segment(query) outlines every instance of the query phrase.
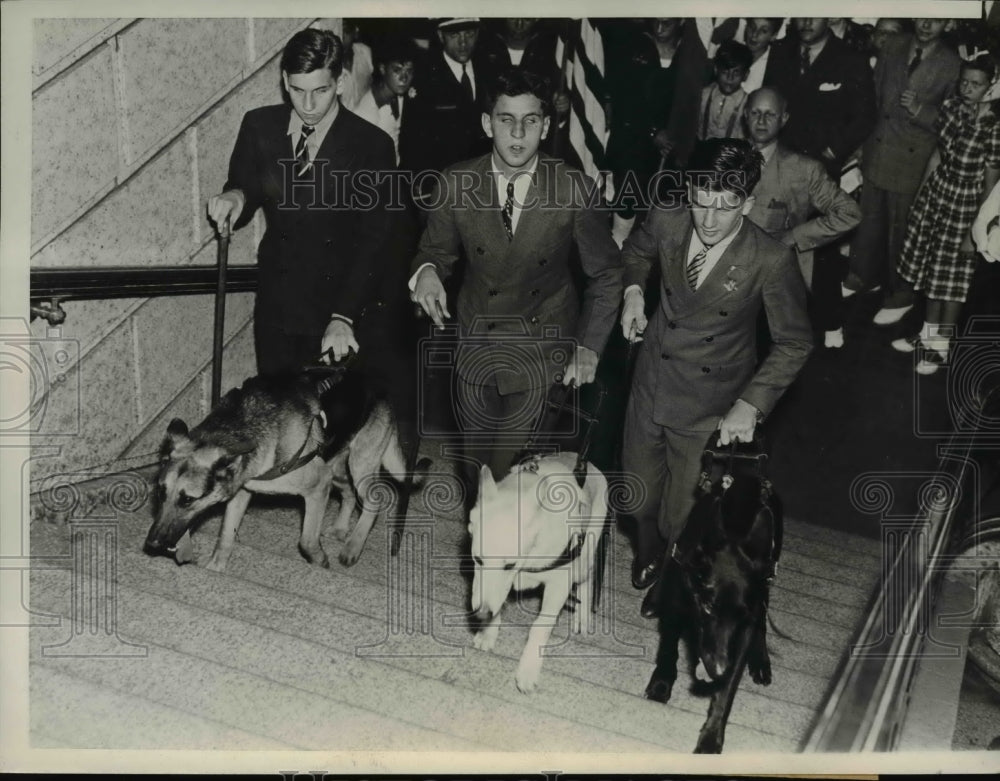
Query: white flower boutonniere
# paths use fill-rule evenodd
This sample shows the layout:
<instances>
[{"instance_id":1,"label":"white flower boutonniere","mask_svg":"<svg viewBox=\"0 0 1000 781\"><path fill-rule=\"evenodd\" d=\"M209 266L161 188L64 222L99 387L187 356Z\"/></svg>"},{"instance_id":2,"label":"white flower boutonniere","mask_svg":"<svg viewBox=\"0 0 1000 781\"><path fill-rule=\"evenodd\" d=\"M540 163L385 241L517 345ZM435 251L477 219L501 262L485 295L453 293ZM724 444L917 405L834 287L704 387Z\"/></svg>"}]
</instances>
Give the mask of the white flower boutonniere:
<instances>
[{"instance_id":1,"label":"white flower boutonniere","mask_svg":"<svg viewBox=\"0 0 1000 781\"><path fill-rule=\"evenodd\" d=\"M408 90L407 95L407 97L411 99L412 99L416 98L417 94L416 88L412 87Z\"/></svg>"}]
</instances>

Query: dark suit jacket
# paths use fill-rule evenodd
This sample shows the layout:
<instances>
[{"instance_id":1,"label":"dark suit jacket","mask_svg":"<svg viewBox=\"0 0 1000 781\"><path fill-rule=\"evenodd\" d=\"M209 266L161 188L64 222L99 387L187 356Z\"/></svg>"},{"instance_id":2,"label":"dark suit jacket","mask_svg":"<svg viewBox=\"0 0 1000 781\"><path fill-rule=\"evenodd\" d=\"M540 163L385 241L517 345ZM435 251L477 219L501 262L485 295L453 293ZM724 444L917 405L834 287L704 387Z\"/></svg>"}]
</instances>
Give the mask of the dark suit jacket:
<instances>
[{"instance_id":1,"label":"dark suit jacket","mask_svg":"<svg viewBox=\"0 0 1000 781\"><path fill-rule=\"evenodd\" d=\"M804 284L792 251L767 235L745 218L737 235L697 291L691 291L686 278L687 252L694 226L686 207L652 209L641 226L633 232L623 247L626 287L636 284L645 288L653 262L660 263L660 304L650 319L635 368L634 382L653 387L653 422L676 430L712 431L737 399L743 399L767 415L803 366L812 348L812 332L806 309ZM774 341L768 356L757 367L756 324L762 306Z\"/></svg>"},{"instance_id":2,"label":"dark suit jacket","mask_svg":"<svg viewBox=\"0 0 1000 781\"><path fill-rule=\"evenodd\" d=\"M788 100L789 119L781 135L782 141L793 150L822 160L829 173L837 179L846 160L864 143L874 126L876 108L872 73L866 55L853 50L830 33L821 52L805 73L800 75L799 44L773 42L771 57L776 60L765 79L765 86L775 86ZM822 152L829 146L836 158L831 162L821 158Z\"/></svg>"},{"instance_id":3,"label":"dark suit jacket","mask_svg":"<svg viewBox=\"0 0 1000 781\"><path fill-rule=\"evenodd\" d=\"M333 313L357 320L375 295L393 215L387 209L389 179L379 189L350 174L361 171L374 172L394 170L394 151L390 137L341 106L317 154L312 168L303 181L293 184L293 146L287 131L291 109L283 104L255 109L245 114L231 158L225 190L240 189L247 199L235 229L248 223L258 208L265 210L266 228L258 249L257 315L270 326L300 334L321 334Z\"/></svg>"},{"instance_id":4,"label":"dark suit jacket","mask_svg":"<svg viewBox=\"0 0 1000 781\"><path fill-rule=\"evenodd\" d=\"M468 262L457 298L459 337L467 340L458 358L458 374L474 384L496 384L501 394L550 385L567 360L565 341L547 339L553 329L561 340L572 339L600 354L616 319L622 292L620 253L610 234L606 214L591 208L583 186L591 181L578 171L553 158L541 157L512 241L507 240L489 154L449 168L434 202L444 205L431 210L412 269L415 273L424 263L432 263L443 281L452 273L463 250ZM483 355L502 343L508 345L520 334L526 343L542 344L540 352L532 346L524 355L529 363L523 371L480 371L493 360ZM587 282L581 305L572 277L570 257L575 244Z\"/></svg>"},{"instance_id":5,"label":"dark suit jacket","mask_svg":"<svg viewBox=\"0 0 1000 781\"><path fill-rule=\"evenodd\" d=\"M482 104L494 75L490 65L482 56L473 55L473 66L475 77L475 103L470 103L462 91L460 84L444 60L445 56L439 48L433 48L428 55L418 66L413 86L416 95L407 105L402 118L399 143L400 168L414 172L429 170L441 172L448 166L486 152L491 148L491 142L482 127ZM422 190L427 194L433 185L433 180L428 178Z\"/></svg>"},{"instance_id":6,"label":"dark suit jacket","mask_svg":"<svg viewBox=\"0 0 1000 781\"><path fill-rule=\"evenodd\" d=\"M865 179L882 189L900 193L914 193L919 187L925 166L937 142L937 137L934 129L940 106L946 98L953 94L958 75L960 61L958 56L941 41L920 61L911 77L908 73L910 47L914 37L908 34L888 38L875 68L874 79L878 106L877 123L863 149L862 168ZM915 90L921 109L914 117L899 102L900 94L907 89Z\"/></svg>"}]
</instances>

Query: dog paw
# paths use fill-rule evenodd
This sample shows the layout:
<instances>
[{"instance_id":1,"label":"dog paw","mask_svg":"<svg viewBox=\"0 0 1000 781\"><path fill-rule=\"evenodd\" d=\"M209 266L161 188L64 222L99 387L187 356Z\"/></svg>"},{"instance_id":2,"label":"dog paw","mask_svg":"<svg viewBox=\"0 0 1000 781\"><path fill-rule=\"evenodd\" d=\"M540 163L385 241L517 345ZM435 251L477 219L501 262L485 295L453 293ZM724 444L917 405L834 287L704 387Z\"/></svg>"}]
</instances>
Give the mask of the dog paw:
<instances>
[{"instance_id":1,"label":"dog paw","mask_svg":"<svg viewBox=\"0 0 1000 781\"><path fill-rule=\"evenodd\" d=\"M658 678L654 675L649 682L644 693L645 698L651 700L662 703L668 702L671 696L672 692L673 681L669 681Z\"/></svg>"},{"instance_id":2,"label":"dog paw","mask_svg":"<svg viewBox=\"0 0 1000 781\"><path fill-rule=\"evenodd\" d=\"M770 660L766 659L762 662L752 661L748 661L747 668L752 680L759 685L769 685L772 681Z\"/></svg>"},{"instance_id":3,"label":"dog paw","mask_svg":"<svg viewBox=\"0 0 1000 781\"><path fill-rule=\"evenodd\" d=\"M203 561L202 566L209 571L220 572L224 572L226 567L226 561L214 553L207 558L209 559Z\"/></svg>"},{"instance_id":4,"label":"dog paw","mask_svg":"<svg viewBox=\"0 0 1000 781\"><path fill-rule=\"evenodd\" d=\"M520 663L515 675L515 682L519 691L525 694L530 694L536 689L540 671L540 668L536 665L528 665Z\"/></svg>"},{"instance_id":5,"label":"dog paw","mask_svg":"<svg viewBox=\"0 0 1000 781\"><path fill-rule=\"evenodd\" d=\"M474 635L473 642L473 646L478 650L490 652L494 647L497 639L498 633L488 628L478 632Z\"/></svg>"},{"instance_id":6,"label":"dog paw","mask_svg":"<svg viewBox=\"0 0 1000 781\"><path fill-rule=\"evenodd\" d=\"M300 545L299 548L300 552L307 562L312 565L328 569L330 565L329 558L325 551L320 546L315 550L310 550Z\"/></svg>"},{"instance_id":7,"label":"dog paw","mask_svg":"<svg viewBox=\"0 0 1000 781\"><path fill-rule=\"evenodd\" d=\"M346 567L350 567L357 563L360 556L360 551L354 551L349 548L346 548L340 552L338 559L341 564Z\"/></svg>"},{"instance_id":8,"label":"dog paw","mask_svg":"<svg viewBox=\"0 0 1000 781\"><path fill-rule=\"evenodd\" d=\"M694 753L699 754L722 754L723 740L722 736L714 732L708 732L700 734Z\"/></svg>"}]
</instances>

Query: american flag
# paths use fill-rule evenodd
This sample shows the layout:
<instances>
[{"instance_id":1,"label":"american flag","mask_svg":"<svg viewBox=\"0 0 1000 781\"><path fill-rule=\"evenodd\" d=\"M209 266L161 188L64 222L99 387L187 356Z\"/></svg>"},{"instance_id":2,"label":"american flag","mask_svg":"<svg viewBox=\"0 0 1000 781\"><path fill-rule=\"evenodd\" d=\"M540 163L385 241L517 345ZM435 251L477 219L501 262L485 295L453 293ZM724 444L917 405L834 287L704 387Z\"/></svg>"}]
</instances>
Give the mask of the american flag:
<instances>
[{"instance_id":1,"label":"american flag","mask_svg":"<svg viewBox=\"0 0 1000 781\"><path fill-rule=\"evenodd\" d=\"M584 172L598 183L603 185L601 169L603 165L608 133L602 99L604 92L604 49L600 32L589 19L570 20L560 34L556 49L556 59L565 76L565 87L570 98L569 141L574 151L582 164Z\"/></svg>"}]
</instances>

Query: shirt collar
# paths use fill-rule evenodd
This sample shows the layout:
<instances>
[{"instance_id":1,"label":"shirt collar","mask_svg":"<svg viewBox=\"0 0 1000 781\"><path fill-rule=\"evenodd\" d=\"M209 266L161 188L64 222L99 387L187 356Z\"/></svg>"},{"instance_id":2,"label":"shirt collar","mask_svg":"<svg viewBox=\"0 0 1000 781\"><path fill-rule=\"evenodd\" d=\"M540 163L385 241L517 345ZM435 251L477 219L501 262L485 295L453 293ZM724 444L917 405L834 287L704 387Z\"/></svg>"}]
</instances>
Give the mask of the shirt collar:
<instances>
[{"instance_id":1,"label":"shirt collar","mask_svg":"<svg viewBox=\"0 0 1000 781\"><path fill-rule=\"evenodd\" d=\"M524 171L517 172L513 179L515 186L515 193L520 194L526 192L528 187L535 177L535 173L538 165L539 155L536 153L535 157L530 167ZM492 151L490 157L491 170L498 183L498 187L505 190L509 180L506 175L497 165L495 156L496 152Z\"/></svg>"},{"instance_id":2,"label":"shirt collar","mask_svg":"<svg viewBox=\"0 0 1000 781\"><path fill-rule=\"evenodd\" d=\"M326 135L333 123L340 109L340 101L338 97L322 120L314 126L315 129L309 141L313 149L319 149ZM294 109L291 109L287 134L296 138L302 131L303 123Z\"/></svg>"},{"instance_id":3,"label":"shirt collar","mask_svg":"<svg viewBox=\"0 0 1000 781\"><path fill-rule=\"evenodd\" d=\"M809 50L810 64L814 63L822 51L830 37L834 35L832 31L818 41L811 44L802 44L802 46L806 46Z\"/></svg>"},{"instance_id":4,"label":"shirt collar","mask_svg":"<svg viewBox=\"0 0 1000 781\"><path fill-rule=\"evenodd\" d=\"M740 232L745 218L741 215L740 219L735 229L725 238L710 247L705 247L698 236L696 231L692 229L692 236L688 255L689 259L702 249L706 249L706 261L713 264L726 250Z\"/></svg>"},{"instance_id":5,"label":"shirt collar","mask_svg":"<svg viewBox=\"0 0 1000 781\"><path fill-rule=\"evenodd\" d=\"M444 61L455 77L457 81L461 81L463 73L463 64L449 57L446 53L442 52ZM464 66L465 69L474 85L474 73L471 58Z\"/></svg>"},{"instance_id":6,"label":"shirt collar","mask_svg":"<svg viewBox=\"0 0 1000 781\"><path fill-rule=\"evenodd\" d=\"M777 140L774 140L765 146L758 149L764 160L765 166L773 157L777 147Z\"/></svg>"}]
</instances>

